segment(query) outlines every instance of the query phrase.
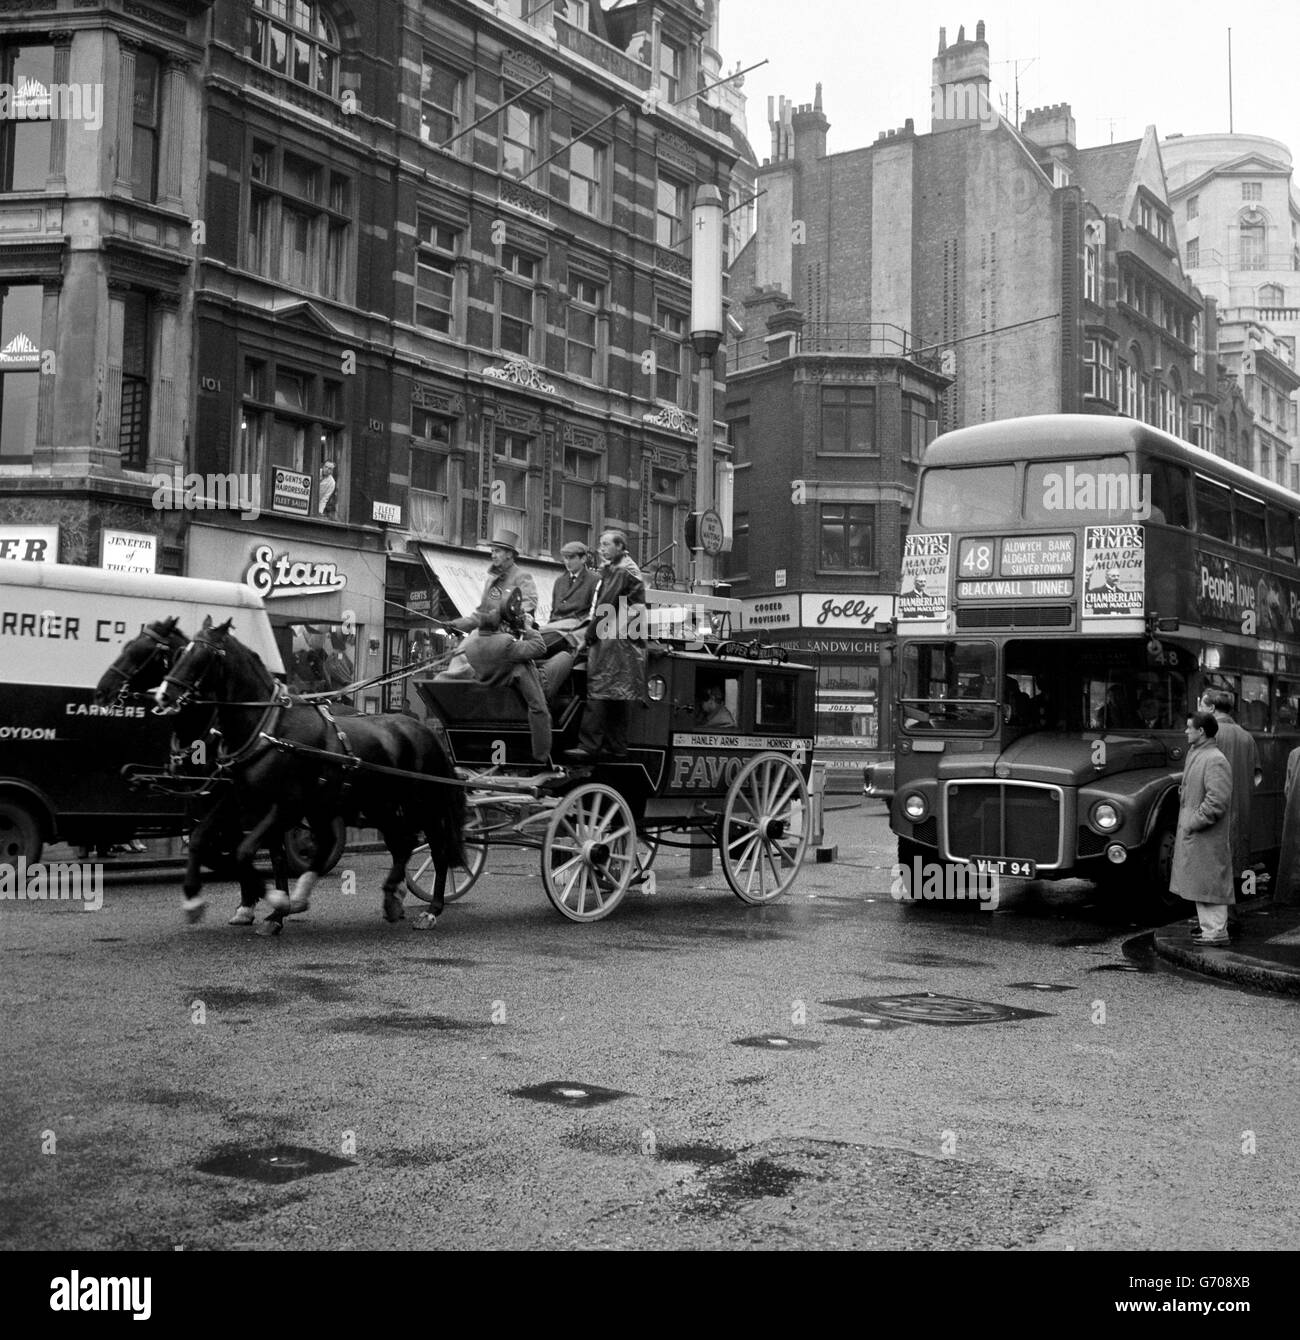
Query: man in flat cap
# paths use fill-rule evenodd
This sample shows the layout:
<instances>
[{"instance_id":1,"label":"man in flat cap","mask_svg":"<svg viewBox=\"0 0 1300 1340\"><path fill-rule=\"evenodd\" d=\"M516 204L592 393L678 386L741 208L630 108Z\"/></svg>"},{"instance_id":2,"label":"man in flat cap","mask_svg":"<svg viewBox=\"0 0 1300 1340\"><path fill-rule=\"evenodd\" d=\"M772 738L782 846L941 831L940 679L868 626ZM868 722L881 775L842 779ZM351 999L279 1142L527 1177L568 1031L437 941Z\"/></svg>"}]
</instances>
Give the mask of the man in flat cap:
<instances>
[{"instance_id":1,"label":"man in flat cap","mask_svg":"<svg viewBox=\"0 0 1300 1340\"><path fill-rule=\"evenodd\" d=\"M574 640L566 635L580 628L588 619L598 579L596 571L587 564L588 548L582 541L572 541L565 544L560 551L566 569L556 580L553 588L549 623L542 629L548 651L552 653L566 646L574 646Z\"/></svg>"},{"instance_id":2,"label":"man in flat cap","mask_svg":"<svg viewBox=\"0 0 1300 1340\"><path fill-rule=\"evenodd\" d=\"M489 611L499 611L514 589L519 589L523 613L530 618L535 614L538 601L536 584L532 576L520 569L516 561L519 547L519 535L507 529L499 529L494 533L491 543L491 562L481 601L478 607L472 614L452 622L449 626L466 633L482 625L484 615Z\"/></svg>"}]
</instances>

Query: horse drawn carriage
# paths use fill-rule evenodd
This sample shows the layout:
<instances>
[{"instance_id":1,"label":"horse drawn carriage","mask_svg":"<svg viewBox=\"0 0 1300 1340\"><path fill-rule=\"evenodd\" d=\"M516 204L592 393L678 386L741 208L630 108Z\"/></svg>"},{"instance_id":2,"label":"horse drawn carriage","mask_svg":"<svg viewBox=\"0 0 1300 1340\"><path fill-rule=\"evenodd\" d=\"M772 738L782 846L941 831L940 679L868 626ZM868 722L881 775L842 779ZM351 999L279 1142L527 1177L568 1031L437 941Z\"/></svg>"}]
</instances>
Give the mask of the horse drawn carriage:
<instances>
[{"instance_id":1,"label":"horse drawn carriage","mask_svg":"<svg viewBox=\"0 0 1300 1340\"><path fill-rule=\"evenodd\" d=\"M612 912L631 886L644 883L659 846L713 846L729 886L745 903L766 904L788 889L796 878L812 831L807 781L812 761L815 671L757 643L652 639L647 652L647 703L630 711L627 757L568 766L535 763L526 702L515 687L433 677L414 681L429 716L423 726L406 716L333 718L321 694L292 700L258 657L210 621L181 649L173 622L145 630L105 680L134 684L163 672L143 669L140 660L172 642L157 702L173 711L216 710L223 741L218 769L242 803L246 838L240 848L245 904L255 901L251 859L258 842L307 821L319 852L291 899L271 897L279 912L305 910L312 883L332 865L341 821L379 827L395 862L384 884L386 917L400 920L402 889L431 905L419 924L431 925L445 902L464 895L483 870L492 845L524 846L540 850L542 882L555 909L571 921L597 921ZM586 676L578 667L553 704L554 757L577 742ZM197 873L187 874L187 911L196 916Z\"/></svg>"},{"instance_id":2,"label":"horse drawn carriage","mask_svg":"<svg viewBox=\"0 0 1300 1340\"><path fill-rule=\"evenodd\" d=\"M659 847L715 847L727 882L742 901L762 905L788 890L797 875L811 833L807 780L811 766L815 684L813 668L786 662L782 653L736 642L679 644L651 643L647 668L648 703L629 717L628 758L553 770L531 762L529 725L523 699L510 687L463 681L417 680L415 686L429 711L428 720L469 789L465 865L450 874L447 899L462 896L482 872L491 846L522 846L540 849L543 887L556 910L573 921L597 921L613 911L630 887L643 883ZM584 695L583 672L578 669L554 709L556 752L576 743ZM407 879L407 890L427 901L428 857L418 852ZM701 707L713 695L723 706L709 721Z\"/></svg>"}]
</instances>

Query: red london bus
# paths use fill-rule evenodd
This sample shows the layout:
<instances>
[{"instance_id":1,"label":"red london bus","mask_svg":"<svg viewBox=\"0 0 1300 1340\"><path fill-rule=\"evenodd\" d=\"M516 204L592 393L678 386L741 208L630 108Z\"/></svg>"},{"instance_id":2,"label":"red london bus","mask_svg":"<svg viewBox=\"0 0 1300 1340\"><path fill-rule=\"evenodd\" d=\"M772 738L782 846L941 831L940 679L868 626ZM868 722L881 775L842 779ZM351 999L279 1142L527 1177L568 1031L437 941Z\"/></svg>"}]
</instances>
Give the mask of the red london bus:
<instances>
[{"instance_id":1,"label":"red london bus","mask_svg":"<svg viewBox=\"0 0 1300 1340\"><path fill-rule=\"evenodd\" d=\"M1204 687L1225 688L1236 697L1236 719L1257 741L1264 776L1252 802L1252 859L1269 863L1279 848L1286 758L1300 740L1300 496L1168 434L1126 418L1051 415L988 423L939 436L925 452L898 600L896 739L891 819L902 865L920 859L967 864L1002 875L1052 879L1084 877L1128 894L1167 900L1187 719Z\"/></svg>"}]
</instances>

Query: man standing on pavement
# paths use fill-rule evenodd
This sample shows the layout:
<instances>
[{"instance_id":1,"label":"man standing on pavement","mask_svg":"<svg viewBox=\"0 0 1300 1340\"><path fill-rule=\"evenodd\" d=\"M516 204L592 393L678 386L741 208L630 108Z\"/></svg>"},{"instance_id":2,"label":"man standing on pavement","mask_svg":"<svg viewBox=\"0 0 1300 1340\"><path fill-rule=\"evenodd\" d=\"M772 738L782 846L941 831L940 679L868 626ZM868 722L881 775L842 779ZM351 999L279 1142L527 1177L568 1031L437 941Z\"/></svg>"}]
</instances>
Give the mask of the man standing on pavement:
<instances>
[{"instance_id":1,"label":"man standing on pavement","mask_svg":"<svg viewBox=\"0 0 1300 1340\"><path fill-rule=\"evenodd\" d=\"M1253 737L1233 720L1229 714L1233 706L1233 695L1227 692L1208 688L1203 691L1200 703L1201 712L1213 712L1218 724L1217 746L1229 762L1233 777L1231 825L1231 859L1234 892L1241 892L1244 873L1252 868L1251 851L1251 818L1253 791L1262 778L1257 745Z\"/></svg>"},{"instance_id":2,"label":"man standing on pavement","mask_svg":"<svg viewBox=\"0 0 1300 1340\"><path fill-rule=\"evenodd\" d=\"M1169 889L1177 895L1196 904L1199 928L1192 932L1193 941L1203 947L1225 947L1230 943L1227 931L1227 912L1234 899L1231 865L1231 812L1233 780L1230 764L1214 742L1220 725L1211 712L1199 712L1188 718L1185 733L1189 745L1180 792L1180 807Z\"/></svg>"}]
</instances>

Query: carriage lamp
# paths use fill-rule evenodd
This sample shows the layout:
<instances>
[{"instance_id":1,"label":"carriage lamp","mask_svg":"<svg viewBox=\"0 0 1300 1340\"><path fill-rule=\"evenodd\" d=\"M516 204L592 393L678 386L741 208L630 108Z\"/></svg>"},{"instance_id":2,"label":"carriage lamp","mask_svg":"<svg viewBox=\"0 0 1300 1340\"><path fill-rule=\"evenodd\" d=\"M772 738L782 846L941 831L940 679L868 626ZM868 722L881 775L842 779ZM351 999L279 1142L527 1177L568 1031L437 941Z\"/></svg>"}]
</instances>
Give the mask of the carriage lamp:
<instances>
[{"instance_id":1,"label":"carriage lamp","mask_svg":"<svg viewBox=\"0 0 1300 1340\"><path fill-rule=\"evenodd\" d=\"M647 681L647 693L651 701L658 702L665 697L667 689L666 681L663 676L654 675Z\"/></svg>"},{"instance_id":2,"label":"carriage lamp","mask_svg":"<svg viewBox=\"0 0 1300 1340\"><path fill-rule=\"evenodd\" d=\"M908 793L903 802L903 811L908 819L914 822L922 820L928 812L928 805L924 796L918 793Z\"/></svg>"},{"instance_id":3,"label":"carriage lamp","mask_svg":"<svg viewBox=\"0 0 1300 1340\"><path fill-rule=\"evenodd\" d=\"M1090 818L1094 827L1101 832L1111 832L1119 826L1121 821L1121 816L1116 806L1109 802L1098 802L1091 810Z\"/></svg>"}]
</instances>

